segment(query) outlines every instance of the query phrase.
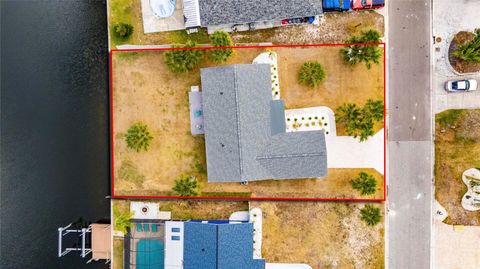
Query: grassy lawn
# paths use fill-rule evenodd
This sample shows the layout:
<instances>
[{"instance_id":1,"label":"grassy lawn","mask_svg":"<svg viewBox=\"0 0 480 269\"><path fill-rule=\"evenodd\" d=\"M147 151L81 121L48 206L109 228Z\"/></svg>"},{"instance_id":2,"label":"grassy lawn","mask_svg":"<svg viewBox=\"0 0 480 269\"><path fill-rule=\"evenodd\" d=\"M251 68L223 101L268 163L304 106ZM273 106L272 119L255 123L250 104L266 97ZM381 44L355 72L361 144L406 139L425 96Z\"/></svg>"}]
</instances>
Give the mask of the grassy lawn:
<instances>
[{"instance_id":1,"label":"grassy lawn","mask_svg":"<svg viewBox=\"0 0 480 269\"><path fill-rule=\"evenodd\" d=\"M381 223L373 227L367 226L360 218L360 210L364 204L356 203L324 203L306 202L302 203L282 202L251 202L251 208L258 207L263 210L263 227L262 256L269 262L296 263L306 263L315 268L366 268L371 269L384 268L384 221L383 217ZM383 215L383 204L377 204L382 210Z\"/></svg>"},{"instance_id":2,"label":"grassy lawn","mask_svg":"<svg viewBox=\"0 0 480 269\"><path fill-rule=\"evenodd\" d=\"M122 269L124 268L123 261L124 241L123 239L119 239L114 237L113 242L113 269Z\"/></svg>"},{"instance_id":3,"label":"grassy lawn","mask_svg":"<svg viewBox=\"0 0 480 269\"><path fill-rule=\"evenodd\" d=\"M375 175L379 182L379 190L370 197L381 198L383 193L382 175L370 169L329 169L329 176L322 180L306 179L275 181L271 180L252 182L245 186L238 183L219 183L209 184L206 179L205 148L203 136L195 137L190 134L188 98L188 92L191 85L199 85L200 81L199 69L185 74L173 74L165 66L163 52L138 52L134 53L115 53L113 60L114 140L115 194L120 195L170 195L175 180L182 175L192 175L198 177L203 195L267 196L316 197L358 197L359 193L352 191L350 182L361 171L366 171ZM279 58L281 96L286 102L287 108L292 108L324 105L334 109L345 102L352 102L362 105L368 99L383 99L383 65L373 65L369 71L364 65L350 66L342 64L338 47L312 47L310 48L275 48ZM149 150L145 152L137 152L126 147L124 136L127 129L134 123L140 121L148 125L153 137ZM301 64L308 60L317 60L324 65L328 78L316 89L311 89L298 83L297 75ZM228 63L249 63L265 49L238 49ZM214 66L212 62L205 60L201 67Z\"/></svg>"},{"instance_id":4,"label":"grassy lawn","mask_svg":"<svg viewBox=\"0 0 480 269\"><path fill-rule=\"evenodd\" d=\"M449 110L436 115L435 163L435 196L439 203L446 208L449 216L444 222L448 224L467 225L480 225L480 213L467 211L461 206L461 200L467 189L461 178L462 173L469 168L480 167L480 110Z\"/></svg>"},{"instance_id":5,"label":"grassy lawn","mask_svg":"<svg viewBox=\"0 0 480 269\"><path fill-rule=\"evenodd\" d=\"M247 43L270 42L281 44L282 43L342 43L352 35L356 35L365 30L371 29L375 29L382 33L384 32L384 21L382 16L372 11L363 11L359 12L333 13L325 13L319 26L309 25L303 25L283 27L261 30L243 32L237 33L232 36L235 43ZM131 24L134 28L134 34L127 40L120 40L115 38L111 34L111 47L122 44L132 44L141 45L183 43L189 38L203 44L210 43L205 28L198 33L188 35L185 30L146 34L143 33L143 25L140 0L109 0L109 31L115 23L123 22Z\"/></svg>"}]
</instances>

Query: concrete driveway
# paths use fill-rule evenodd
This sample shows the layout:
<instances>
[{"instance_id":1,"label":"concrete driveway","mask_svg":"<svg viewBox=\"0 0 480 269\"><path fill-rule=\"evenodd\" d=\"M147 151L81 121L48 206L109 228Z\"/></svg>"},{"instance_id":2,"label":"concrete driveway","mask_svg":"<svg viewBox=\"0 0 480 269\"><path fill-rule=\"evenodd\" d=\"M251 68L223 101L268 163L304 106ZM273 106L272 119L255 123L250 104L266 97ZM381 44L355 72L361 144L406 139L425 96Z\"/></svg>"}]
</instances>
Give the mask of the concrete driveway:
<instances>
[{"instance_id":1,"label":"concrete driveway","mask_svg":"<svg viewBox=\"0 0 480 269\"><path fill-rule=\"evenodd\" d=\"M447 93L444 89L444 85L445 81L453 79L470 78L476 79L480 82L480 73L463 75L457 74L451 67L448 62L448 48L453 38L454 34L460 31L472 31L480 26L479 9L480 11L480 1L464 0L451 1L449 0L433 0L433 35L436 37L441 37L442 41L434 45L434 53L433 51L434 61L434 112L438 113L448 109L457 109L468 108L466 109L480 108L480 90L464 93Z\"/></svg>"}]
</instances>

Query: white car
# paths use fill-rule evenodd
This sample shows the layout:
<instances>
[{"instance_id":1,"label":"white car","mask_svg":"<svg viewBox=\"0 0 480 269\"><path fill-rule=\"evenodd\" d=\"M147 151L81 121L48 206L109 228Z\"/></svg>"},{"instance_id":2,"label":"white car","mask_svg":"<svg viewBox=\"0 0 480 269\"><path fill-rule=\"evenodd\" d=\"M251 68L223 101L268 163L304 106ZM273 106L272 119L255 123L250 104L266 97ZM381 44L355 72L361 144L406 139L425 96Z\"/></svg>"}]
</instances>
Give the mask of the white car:
<instances>
[{"instance_id":1,"label":"white car","mask_svg":"<svg viewBox=\"0 0 480 269\"><path fill-rule=\"evenodd\" d=\"M451 80L446 82L445 85L445 89L450 92L460 92L473 91L477 89L477 81L474 79L466 79L464 80Z\"/></svg>"}]
</instances>

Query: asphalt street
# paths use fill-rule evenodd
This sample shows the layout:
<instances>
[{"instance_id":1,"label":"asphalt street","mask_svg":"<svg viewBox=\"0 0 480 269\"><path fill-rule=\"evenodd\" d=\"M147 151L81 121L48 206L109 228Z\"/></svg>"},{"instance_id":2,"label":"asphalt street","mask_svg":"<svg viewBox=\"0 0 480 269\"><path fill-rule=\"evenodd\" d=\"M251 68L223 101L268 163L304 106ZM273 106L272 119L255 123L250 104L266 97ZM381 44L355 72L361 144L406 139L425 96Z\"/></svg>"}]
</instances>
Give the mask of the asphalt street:
<instances>
[{"instance_id":1,"label":"asphalt street","mask_svg":"<svg viewBox=\"0 0 480 269\"><path fill-rule=\"evenodd\" d=\"M431 268L431 236L432 222L431 205L433 188L432 183L433 158L431 90L431 62L430 55L432 42L431 25L431 5L430 0L401 0L399 1L388 1L388 38L387 42L388 88L388 154L387 182L388 186L387 203L388 210L387 229L387 265L389 269L421 268Z\"/></svg>"}]
</instances>

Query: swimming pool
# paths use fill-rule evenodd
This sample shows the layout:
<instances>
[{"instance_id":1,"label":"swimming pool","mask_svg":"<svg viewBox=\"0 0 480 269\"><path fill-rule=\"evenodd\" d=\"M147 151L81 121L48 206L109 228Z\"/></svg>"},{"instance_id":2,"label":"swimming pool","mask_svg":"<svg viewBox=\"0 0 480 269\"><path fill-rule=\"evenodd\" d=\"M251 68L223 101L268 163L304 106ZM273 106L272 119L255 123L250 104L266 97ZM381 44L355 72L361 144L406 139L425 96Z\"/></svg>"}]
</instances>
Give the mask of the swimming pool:
<instances>
[{"instance_id":1,"label":"swimming pool","mask_svg":"<svg viewBox=\"0 0 480 269\"><path fill-rule=\"evenodd\" d=\"M164 244L161 240L157 239L141 239L137 242L136 249L136 260L135 264L137 269L164 269Z\"/></svg>"}]
</instances>

